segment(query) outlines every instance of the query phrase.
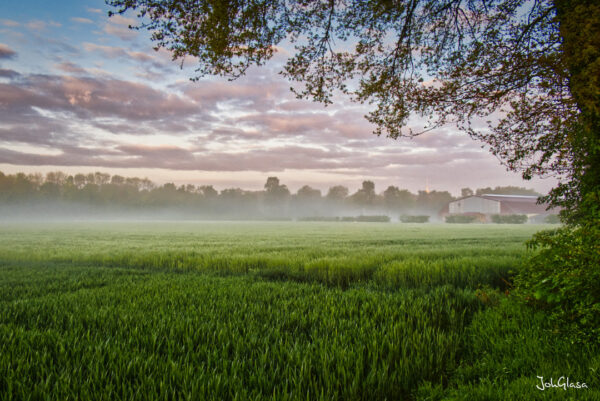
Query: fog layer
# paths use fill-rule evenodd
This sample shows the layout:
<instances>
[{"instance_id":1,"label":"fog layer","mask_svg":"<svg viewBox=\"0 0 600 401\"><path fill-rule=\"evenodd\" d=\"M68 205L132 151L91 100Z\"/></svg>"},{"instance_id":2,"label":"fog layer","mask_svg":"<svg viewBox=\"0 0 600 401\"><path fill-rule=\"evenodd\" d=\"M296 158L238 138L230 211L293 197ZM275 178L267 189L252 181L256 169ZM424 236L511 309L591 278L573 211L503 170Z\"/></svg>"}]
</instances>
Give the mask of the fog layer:
<instances>
[{"instance_id":1,"label":"fog layer","mask_svg":"<svg viewBox=\"0 0 600 401\"><path fill-rule=\"evenodd\" d=\"M350 220L349 217L364 216L388 216L392 221L403 215L430 215L430 221L438 221L439 213L455 198L447 191L420 191L416 194L392 185L378 193L372 181L363 181L360 189L351 195L345 186L331 186L325 195L319 190L306 185L293 194L275 177L268 177L262 191L249 191L238 188L229 188L218 191L212 186L176 185L169 183L159 186L148 180L101 173L68 175L61 172L53 172L45 175L17 173L13 175L6 175L0 172L0 221L110 220L291 220ZM462 196L484 193L537 194L532 190L514 187L498 187L473 190L465 187L462 191Z\"/></svg>"}]
</instances>

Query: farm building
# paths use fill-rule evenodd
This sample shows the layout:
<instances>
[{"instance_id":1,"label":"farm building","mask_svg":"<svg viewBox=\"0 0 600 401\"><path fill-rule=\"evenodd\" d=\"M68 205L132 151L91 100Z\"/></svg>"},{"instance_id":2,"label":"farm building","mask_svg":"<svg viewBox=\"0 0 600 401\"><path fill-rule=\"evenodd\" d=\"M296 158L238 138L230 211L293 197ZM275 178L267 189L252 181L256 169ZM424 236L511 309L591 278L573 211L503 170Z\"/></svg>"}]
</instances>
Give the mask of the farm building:
<instances>
[{"instance_id":1,"label":"farm building","mask_svg":"<svg viewBox=\"0 0 600 401\"><path fill-rule=\"evenodd\" d=\"M534 219L538 216L544 216L558 212L547 210L548 204L537 204L537 196L511 195L484 194L464 197L451 202L439 213L443 216L450 214L455 215L470 214L487 216L496 215L527 215L530 220Z\"/></svg>"}]
</instances>

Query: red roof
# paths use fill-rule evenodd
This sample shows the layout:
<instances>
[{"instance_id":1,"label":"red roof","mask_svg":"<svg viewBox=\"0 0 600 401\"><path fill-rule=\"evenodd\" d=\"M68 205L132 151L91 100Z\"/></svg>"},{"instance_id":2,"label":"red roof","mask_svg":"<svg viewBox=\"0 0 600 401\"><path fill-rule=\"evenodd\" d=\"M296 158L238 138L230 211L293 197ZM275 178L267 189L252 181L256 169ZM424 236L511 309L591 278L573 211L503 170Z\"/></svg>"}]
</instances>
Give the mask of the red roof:
<instances>
[{"instance_id":1,"label":"red roof","mask_svg":"<svg viewBox=\"0 0 600 401\"><path fill-rule=\"evenodd\" d=\"M500 214L548 214L551 212L547 209L549 205L547 203L537 204L538 198L537 196L509 195L485 194L480 196L483 198L500 202Z\"/></svg>"}]
</instances>

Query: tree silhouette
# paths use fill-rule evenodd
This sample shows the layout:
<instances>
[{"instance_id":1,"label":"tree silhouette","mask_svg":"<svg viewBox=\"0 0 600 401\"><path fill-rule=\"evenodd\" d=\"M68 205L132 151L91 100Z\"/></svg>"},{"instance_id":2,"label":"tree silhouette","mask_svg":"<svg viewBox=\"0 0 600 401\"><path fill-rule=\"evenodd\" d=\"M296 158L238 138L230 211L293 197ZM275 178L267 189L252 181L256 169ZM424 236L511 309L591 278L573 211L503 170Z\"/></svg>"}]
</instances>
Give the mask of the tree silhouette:
<instances>
[{"instance_id":1,"label":"tree silhouette","mask_svg":"<svg viewBox=\"0 0 600 401\"><path fill-rule=\"evenodd\" d=\"M415 206L415 196L407 190L401 190L395 186L390 186L383 192L383 197L385 206L388 211L397 212L406 212L411 209Z\"/></svg>"},{"instance_id":2,"label":"tree silhouette","mask_svg":"<svg viewBox=\"0 0 600 401\"><path fill-rule=\"evenodd\" d=\"M290 196L290 193L286 185L281 185L277 177L268 177L268 178L264 186L265 190L265 202L268 209L268 213L279 217L286 213L285 212L287 207L287 202Z\"/></svg>"},{"instance_id":3,"label":"tree silhouette","mask_svg":"<svg viewBox=\"0 0 600 401\"><path fill-rule=\"evenodd\" d=\"M461 191L461 197L466 197L474 195L474 193L472 189L467 187L468 188L462 188Z\"/></svg>"},{"instance_id":4,"label":"tree silhouette","mask_svg":"<svg viewBox=\"0 0 600 401\"><path fill-rule=\"evenodd\" d=\"M348 188L344 186L334 186L330 188L329 189L326 197L329 201L336 202L341 202L346 199L349 193Z\"/></svg>"},{"instance_id":5,"label":"tree silhouette","mask_svg":"<svg viewBox=\"0 0 600 401\"><path fill-rule=\"evenodd\" d=\"M352 195L352 201L357 205L364 208L366 207L373 206L376 202L377 196L375 192L375 186L373 182L368 180L362 182L362 188L358 190L355 194Z\"/></svg>"}]
</instances>

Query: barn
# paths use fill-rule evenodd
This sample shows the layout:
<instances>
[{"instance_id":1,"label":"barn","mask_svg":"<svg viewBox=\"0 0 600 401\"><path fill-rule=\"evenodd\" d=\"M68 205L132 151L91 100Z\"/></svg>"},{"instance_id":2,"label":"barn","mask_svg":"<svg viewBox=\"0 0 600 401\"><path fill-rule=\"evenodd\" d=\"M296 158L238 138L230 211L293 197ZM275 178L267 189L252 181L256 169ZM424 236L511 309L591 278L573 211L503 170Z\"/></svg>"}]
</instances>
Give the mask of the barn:
<instances>
[{"instance_id":1,"label":"barn","mask_svg":"<svg viewBox=\"0 0 600 401\"><path fill-rule=\"evenodd\" d=\"M547 210L548 204L537 204L538 196L512 195L484 194L482 195L474 195L460 198L449 203L442 211L441 215L472 214L488 216L497 214L502 215L511 215L515 214L522 215L527 215L530 220L540 216L544 216L553 213L557 213L557 211L551 211Z\"/></svg>"}]
</instances>

